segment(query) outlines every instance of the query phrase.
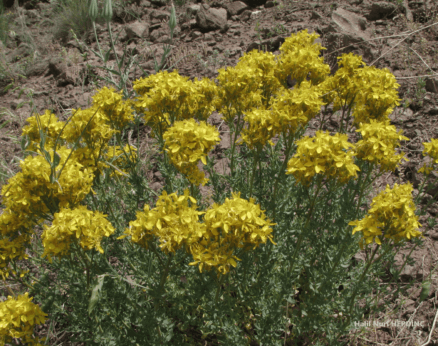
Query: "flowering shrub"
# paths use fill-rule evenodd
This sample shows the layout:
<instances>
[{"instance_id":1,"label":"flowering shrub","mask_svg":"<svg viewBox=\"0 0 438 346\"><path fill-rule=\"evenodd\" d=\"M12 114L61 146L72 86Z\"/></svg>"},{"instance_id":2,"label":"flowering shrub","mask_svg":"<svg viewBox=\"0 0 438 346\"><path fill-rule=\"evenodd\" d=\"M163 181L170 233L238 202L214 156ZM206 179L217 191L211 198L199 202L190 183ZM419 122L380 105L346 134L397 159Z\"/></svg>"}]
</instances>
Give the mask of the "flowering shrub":
<instances>
[{"instance_id":1,"label":"flowering shrub","mask_svg":"<svg viewBox=\"0 0 438 346\"><path fill-rule=\"evenodd\" d=\"M404 154L396 155L395 149L405 137L389 124L388 116L398 103L396 79L386 71L366 66L360 58L348 53L340 58L340 68L332 77L328 67L319 56L321 46L313 44L317 36L303 31L286 40L277 61L271 53L252 52L243 57L236 66L219 70L218 85L206 79L192 82L174 72L161 72L134 82L135 98L127 99L114 89L103 88L95 94L91 108L74 110L68 122L62 122L49 112L31 117L23 131L23 146L29 155L21 164L22 170L2 188L4 211L0 218L0 268L5 281L7 276L27 286L52 321L67 320L74 340L92 344L200 344L200 339L234 345L264 344L283 345L289 331L296 341L302 336L314 337L322 344L338 345L355 320L360 319L373 302L366 300L366 307L357 306L357 298L367 298L376 286L381 266L394 257L393 249L411 241L421 245L421 235L410 184L389 186L375 197L366 215L359 208L372 183L371 174L376 166L380 175L399 166ZM163 158L157 164L167 183L159 194L152 191L141 171L139 146L123 143L127 126L138 126L141 120L151 127ZM32 325L44 322L42 310L32 305L27 294L0 303L0 331L5 338L20 338L26 342L32 339ZM230 129L230 175L221 175L214 171L214 159L207 155L220 140L219 132L206 121L214 109L219 110ZM328 102L342 110L341 131L333 135L319 130L313 138L301 137L310 122ZM37 279L23 269L18 276L19 260L29 260L26 249L35 253L31 260L40 264L42 274ZM351 116L361 139L356 143L350 143L343 129ZM352 266L349 259L361 249L373 252L364 264ZM213 188L213 205L207 204L200 192L199 184ZM438 162L438 141L425 144L425 152ZM57 285L64 280L70 283L68 299L60 293ZM58 276L53 289L41 262ZM298 82L293 90L286 89L285 77L291 74ZM20 327L20 321L30 324L17 333L10 325ZM40 243L35 229L38 225L43 228ZM200 159L210 178L197 167ZM433 164L422 169L428 175L433 168ZM117 267L109 261L109 256L118 260Z\"/></svg>"}]
</instances>

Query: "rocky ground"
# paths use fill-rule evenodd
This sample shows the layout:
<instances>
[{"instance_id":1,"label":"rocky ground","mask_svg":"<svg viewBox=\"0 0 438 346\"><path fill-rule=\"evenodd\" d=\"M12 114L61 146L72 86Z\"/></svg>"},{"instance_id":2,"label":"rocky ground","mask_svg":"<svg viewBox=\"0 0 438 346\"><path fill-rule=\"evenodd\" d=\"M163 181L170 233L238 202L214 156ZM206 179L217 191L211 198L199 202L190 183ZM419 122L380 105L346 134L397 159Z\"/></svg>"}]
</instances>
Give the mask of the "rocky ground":
<instances>
[{"instance_id":1,"label":"rocky ground","mask_svg":"<svg viewBox=\"0 0 438 346\"><path fill-rule=\"evenodd\" d=\"M254 49L265 49L279 55L279 47L290 34L305 29L320 34L320 43L325 47L324 56L334 72L337 67L335 58L348 51L360 54L368 65L389 69L397 78L401 103L390 117L392 122L410 141L403 141L399 151L405 152L410 161L402 163L396 171L384 175L375 182L375 194L369 197L368 202L388 184L412 182L417 197L421 176L416 172L425 162L422 143L438 137L438 53L438 6L435 0L379 2L366 0L310 1L277 1L255 0L237 1L217 0L207 3L176 3L177 25L172 41L167 22L170 15L170 4L163 0L129 2L113 0L115 6L111 27L114 37L119 36L116 46L117 57L121 58L126 44L128 54L137 55L136 63L129 72L128 90L132 91L132 82L147 73L154 74L153 54L160 61L164 51L163 44L170 44L171 52L165 62L184 76L216 78L219 67L234 66L243 54ZM2 185L19 170L21 129L32 112L44 113L45 109L50 109L64 121L69 115L69 110L89 107L95 89L111 85L92 76L108 77L102 69L87 66L103 66L103 62L92 53L91 49L98 51L91 24L86 15L88 9L78 0L75 9L56 6L54 2L32 1L16 2L4 0L9 28L2 32L7 44L0 43L0 172ZM383 299L387 307L385 313L371 317L369 322L394 320L424 322L418 327L369 327L350 335L349 345L438 345L438 333L435 325L437 313L437 289L438 227L434 221L438 210L436 193L438 189L429 189L420 200L423 207L435 196L425 215L420 217L421 229L425 236L424 247L415 249L412 254L414 265L406 265L401 276L403 286L413 279L415 283L406 296L390 301L390 294ZM214 112L210 121L219 128L224 139L215 155L220 155L230 144L226 141L228 128L220 121L220 115ZM109 33L103 19L98 19L97 29L100 45L105 52L109 46ZM55 330L53 342L59 345L69 345L67 336L60 330ZM158 190L164 183L159 174L149 173L151 185ZM339 117L335 113L324 130L339 131ZM420 301L421 284L429 279L432 284L424 300ZM142 143L146 146L150 143L148 127L142 129ZM407 248L397 255L398 264L411 249ZM314 135L317 123L313 122L305 135ZM112 52L109 65L115 68L116 58ZM76 33L78 41L69 33L71 28ZM437 182L438 173L432 177ZM45 336L44 326L40 333Z\"/></svg>"}]
</instances>

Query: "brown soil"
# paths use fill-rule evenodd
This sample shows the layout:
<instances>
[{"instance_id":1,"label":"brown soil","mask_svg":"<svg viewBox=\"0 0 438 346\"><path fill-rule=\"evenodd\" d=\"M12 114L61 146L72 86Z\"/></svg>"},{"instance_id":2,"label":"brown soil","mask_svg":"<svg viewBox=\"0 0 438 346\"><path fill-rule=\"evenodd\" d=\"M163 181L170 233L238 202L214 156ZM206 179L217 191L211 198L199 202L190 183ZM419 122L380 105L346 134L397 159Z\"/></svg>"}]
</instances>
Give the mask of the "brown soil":
<instances>
[{"instance_id":1,"label":"brown soil","mask_svg":"<svg viewBox=\"0 0 438 346\"><path fill-rule=\"evenodd\" d=\"M240 2L235 3L225 0L216 0L208 4L210 8L227 10L227 18L220 28L208 27L202 28L188 9L193 3L175 6L178 20L170 55L166 60L168 66L178 61L176 67L182 76L216 78L219 68L236 64L243 53L258 47L260 42L275 54L279 54L279 46L284 38L299 30L306 29L320 33L326 61L336 70L336 56L352 51L363 56L365 63L381 68L386 67L397 77L401 104L389 118L411 140L402 142L399 152L405 152L410 161L402 163L396 171L384 175L375 182L374 194L368 198L368 202L388 184L412 182L417 197L421 175L414 173L428 160L422 156L423 143L438 137L438 73L438 37L437 4L433 0L388 2L379 7L368 0L351 0L300 2L247 1L248 6ZM0 89L13 86L6 91L0 90L0 121L1 185L5 184L7 178L19 171L19 160L23 157L20 147L21 130L32 111L42 114L49 108L64 121L67 117L71 108L88 107L95 90L111 84L100 82L95 86L86 65L103 66L103 62L89 50L85 58L72 37L60 34L53 38L53 20L58 24L59 18L50 14L52 5L42 2L34 4L20 1L19 6L8 9L16 36L10 35L6 46L0 44ZM435 188L422 196L421 202L423 206L435 196L425 215L420 217L421 229L425 236L424 247L416 249L412 254L416 265L405 267L401 277L406 283L412 278L417 281L406 297L391 301L390 294L382 300L388 305L385 313L374 317L369 321L404 320L424 322L422 327L369 327L362 333L351 333L348 345L438 345L438 333L434 324L437 312L437 276L434 270L438 256L438 225L430 226L427 220L435 218L438 210ZM127 49L138 54L136 61L146 72L154 74L151 52L155 52L157 60L161 60L163 45L169 31L167 24L171 6L159 0L150 2L143 0L136 3L115 0L116 10L111 26L114 37L120 32L124 36L124 28L138 22L147 23L148 31L143 37L136 37ZM99 43L104 50L109 46L109 33L102 21L98 28ZM214 155L219 156L229 145L227 128L223 123L219 130L224 141ZM421 283L430 275L432 283L427 299L420 302ZM52 344L69 345L68 338L62 330L55 329ZM79 35L92 50L99 51L91 29L83 35ZM132 91L132 81L144 76L141 70L133 67L129 75L128 91ZM325 129L335 133L339 128L339 118L335 115ZM152 186L159 188L162 184L159 174L148 173ZM144 128L141 151L151 142L147 136L151 128ZM219 114L214 112L210 120L218 128L221 123ZM314 135L318 124L314 121L304 135ZM120 59L125 43L116 41L116 50ZM401 263L402 255L410 253L407 247L397 255L397 263ZM47 324L38 332L42 336L46 336ZM108 62L115 67L115 57L113 53ZM109 76L95 67L94 74ZM23 287L12 286L19 293ZM7 296L7 291L1 288L0 293ZM363 17L358 22L354 14ZM215 59L214 50L220 54Z\"/></svg>"}]
</instances>

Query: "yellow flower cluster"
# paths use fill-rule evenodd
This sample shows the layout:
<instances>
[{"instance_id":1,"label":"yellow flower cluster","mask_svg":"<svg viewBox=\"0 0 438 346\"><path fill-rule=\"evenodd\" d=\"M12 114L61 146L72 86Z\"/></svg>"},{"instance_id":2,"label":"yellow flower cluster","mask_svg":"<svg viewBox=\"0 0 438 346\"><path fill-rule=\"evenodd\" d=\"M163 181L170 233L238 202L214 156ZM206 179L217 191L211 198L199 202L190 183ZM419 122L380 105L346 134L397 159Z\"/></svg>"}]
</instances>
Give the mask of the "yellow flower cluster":
<instances>
[{"instance_id":1,"label":"yellow flower cluster","mask_svg":"<svg viewBox=\"0 0 438 346\"><path fill-rule=\"evenodd\" d=\"M272 95L286 89L285 88L277 77L276 72L278 69L278 65L274 54L270 52L262 52L257 50L253 50L240 58L234 70L229 69L230 74L237 69L251 67L254 71L252 76L255 80L254 86L261 90L262 103L265 108L269 107ZM229 78L228 81L232 81Z\"/></svg>"},{"instance_id":2,"label":"yellow flower cluster","mask_svg":"<svg viewBox=\"0 0 438 346\"><path fill-rule=\"evenodd\" d=\"M3 203L6 207L0 218L0 270L3 277L8 277L12 260L26 258L25 247L29 245L33 227L42 220L52 220L52 216L63 208L76 208L91 190L95 174L110 166L101 161L101 157L112 159L108 144L113 135L119 131L116 127L124 127L133 117L132 111L129 110L130 102L123 102L120 95L109 89L104 89L95 96L94 105L90 109L74 111L68 122L59 121L57 117L48 110L42 115L36 114L26 120L30 123L23 128L22 134L31 141L27 149L35 152L37 156L29 156L20 163L21 171L8 180L8 184L2 187ZM82 207L73 211L78 219L83 211ZM85 222L90 215L85 212L81 222ZM100 236L98 231L94 236L97 240ZM57 140L56 153L53 146ZM89 240L84 246L92 244ZM70 148L76 143L78 147ZM117 154L120 148L115 148ZM96 248L100 249L96 242Z\"/></svg>"},{"instance_id":3,"label":"yellow flower cluster","mask_svg":"<svg viewBox=\"0 0 438 346\"><path fill-rule=\"evenodd\" d=\"M345 106L352 104L359 90L359 88L353 80L358 70L365 66L361 56L354 55L352 52L348 54L342 54L342 56L337 58L339 67L335 74L335 75L328 77L324 82L319 85L323 93L326 94L323 98L326 104L329 104L333 102L333 111L335 112Z\"/></svg>"},{"instance_id":4,"label":"yellow flower cluster","mask_svg":"<svg viewBox=\"0 0 438 346\"><path fill-rule=\"evenodd\" d=\"M357 171L361 171L354 163L354 151L349 150L350 147L354 147L354 145L348 142L348 136L343 134L336 133L333 137L327 132L318 131L314 138L305 137L297 141L297 152L294 156L288 163L286 174L293 174L296 179L304 185L308 187L315 174L322 174L328 178L337 180L340 183L347 183L352 176L357 177Z\"/></svg>"},{"instance_id":5,"label":"yellow flower cluster","mask_svg":"<svg viewBox=\"0 0 438 346\"><path fill-rule=\"evenodd\" d=\"M150 126L161 134L171 125L176 121L185 119L196 118L199 120L206 120L211 113L215 109L216 87L215 83L206 78L200 81L191 82L188 77L183 77L179 75L177 70L170 73L163 71L139 80L133 82L133 88L140 96L131 104L138 113L144 113L144 117L146 124Z\"/></svg>"},{"instance_id":6,"label":"yellow flower cluster","mask_svg":"<svg viewBox=\"0 0 438 346\"><path fill-rule=\"evenodd\" d=\"M396 243L403 239L410 239L413 237L423 236L421 232L417 230L421 225L418 221L418 216L415 215L415 205L412 199L412 192L413 188L411 183L401 185L395 184L392 190L388 184L385 190L379 193L372 201L371 208L365 218L359 221L358 220L352 221L348 224L356 226L352 233L363 232L363 237L360 242L360 246L363 250L364 244L369 244L374 241L381 246L381 236L391 239Z\"/></svg>"},{"instance_id":7,"label":"yellow flower cluster","mask_svg":"<svg viewBox=\"0 0 438 346\"><path fill-rule=\"evenodd\" d=\"M53 148L56 140L65 124L64 122L58 120L56 116L47 109L44 114L39 116L32 116L25 120L30 124L23 127L22 132L23 136L28 136L31 142L27 150L34 151L38 151L38 145L41 141L41 137L40 130L46 135L46 140L45 144L50 148Z\"/></svg>"},{"instance_id":8,"label":"yellow flower cluster","mask_svg":"<svg viewBox=\"0 0 438 346\"><path fill-rule=\"evenodd\" d=\"M220 139L219 134L215 127L208 124L203 121L198 125L193 118L188 120L178 121L164 133L163 138L165 141L164 150L167 151L172 162L181 173L185 174L191 183L195 185L204 185L209 181L205 177L203 172L200 172L197 167L197 163L199 159L206 165L206 157Z\"/></svg>"},{"instance_id":9,"label":"yellow flower cluster","mask_svg":"<svg viewBox=\"0 0 438 346\"><path fill-rule=\"evenodd\" d=\"M305 30L291 35L291 37L287 38L280 48L281 53L276 74L278 80L283 81L285 87L287 75L291 75L291 79L296 79L298 86L308 78L313 85L317 85L325 80L330 73L330 69L329 65L325 64L323 57L319 57L321 50L325 49L319 44L314 44L314 41L320 36L314 33L309 34L306 28Z\"/></svg>"},{"instance_id":10,"label":"yellow flower cluster","mask_svg":"<svg viewBox=\"0 0 438 346\"><path fill-rule=\"evenodd\" d=\"M321 93L318 87L313 86L309 81L303 81L300 85L292 90L285 90L282 94L277 96L272 105L273 113L279 128L281 128L284 133L294 134L300 127L304 127L315 115L319 113L322 106L324 104L321 98Z\"/></svg>"},{"instance_id":11,"label":"yellow flower cluster","mask_svg":"<svg viewBox=\"0 0 438 346\"><path fill-rule=\"evenodd\" d=\"M242 140L247 144L250 149L258 148L263 148L266 144L266 142L273 146L274 144L271 140L281 129L275 119L274 114L272 111L264 109L254 109L245 115L244 120L249 124L248 128L243 130L241 135L241 139L238 140L238 145Z\"/></svg>"},{"instance_id":12,"label":"yellow flower cluster","mask_svg":"<svg viewBox=\"0 0 438 346\"><path fill-rule=\"evenodd\" d=\"M241 114L245 111L262 105L262 92L259 88L258 67L245 65L244 66L236 65L236 67L230 67L219 69L217 79L220 84L217 91L218 95L218 104L217 102L218 112L223 113L223 117L228 124L233 123L236 114Z\"/></svg>"},{"instance_id":13,"label":"yellow flower cluster","mask_svg":"<svg viewBox=\"0 0 438 346\"><path fill-rule=\"evenodd\" d=\"M409 140L409 138L401 135L402 131L397 132L396 127L390 124L390 120L388 119L382 122L371 119L369 124L361 124L361 127L355 132L360 132L363 139L356 143L357 158L375 163L381 166L380 171L394 171L402 159L409 161L408 159L404 157L404 151L399 155L395 155L395 147L400 145L399 140Z\"/></svg>"},{"instance_id":14,"label":"yellow flower cluster","mask_svg":"<svg viewBox=\"0 0 438 346\"><path fill-rule=\"evenodd\" d=\"M226 275L230 269L230 265L236 267L236 260L241 260L232 254L238 247L247 250L252 247L254 249L262 243L266 243L268 238L274 245L271 234L273 230L269 227L276 224L269 221L261 210L259 205L254 204L255 200L251 198L250 201L242 199L239 193L232 193L232 199L227 198L222 205L215 204L206 212L204 217L205 233L200 241L192 245L191 252L195 260L188 265L198 265L201 273L203 268L209 270L213 267L216 267L218 272Z\"/></svg>"},{"instance_id":15,"label":"yellow flower cluster","mask_svg":"<svg viewBox=\"0 0 438 346\"><path fill-rule=\"evenodd\" d=\"M101 112L105 115L105 119L106 123L110 125L113 129L121 131L129 122L133 121L134 117L133 111L131 107L133 105L131 100L123 101L123 92L117 93L114 88L103 87L103 88L96 93L93 97L93 104L99 105Z\"/></svg>"},{"instance_id":16,"label":"yellow flower cluster","mask_svg":"<svg viewBox=\"0 0 438 346\"><path fill-rule=\"evenodd\" d=\"M54 214L54 219L51 226L44 225L44 230L42 236L42 240L44 247L44 252L41 257L47 257L50 263L52 263L52 255L60 257L68 254L70 249L70 244L78 239L82 248L88 250L94 248L101 253L104 252L100 244L100 242L103 236L109 237L115 231L110 222L104 217L108 216L98 212L89 211L86 206L80 205L74 209L64 208L59 212Z\"/></svg>"},{"instance_id":17,"label":"yellow flower cluster","mask_svg":"<svg viewBox=\"0 0 438 346\"><path fill-rule=\"evenodd\" d=\"M357 72L356 82L360 91L357 95L355 100L356 104L353 114L355 125L359 124L365 120L373 119L378 120L382 120L388 118L393 111L395 106L400 105L399 101L401 100L398 96L397 88L400 86L397 82L395 77L387 68L379 69L374 66L367 66Z\"/></svg>"},{"instance_id":18,"label":"yellow flower cluster","mask_svg":"<svg viewBox=\"0 0 438 346\"><path fill-rule=\"evenodd\" d=\"M430 174L430 173L433 169L434 164L438 164L438 139L431 139L431 143L423 143L423 144L425 148L423 151L423 155L427 155L431 157L434 161L431 162L433 163L429 166L426 164L422 165L424 166L417 172L423 172L427 175Z\"/></svg>"},{"instance_id":19,"label":"yellow flower cluster","mask_svg":"<svg viewBox=\"0 0 438 346\"><path fill-rule=\"evenodd\" d=\"M174 252L184 245L189 245L203 234L203 226L198 223L199 217L203 212L196 212L196 201L193 197L189 196L189 190L186 189L183 196L178 196L176 192L169 195L164 191L158 200L156 208L152 209L146 204L144 208L144 212L137 212L137 219L129 223L129 228L125 229L125 234L116 239L122 239L128 236L131 236L132 241L147 249L154 235L160 239L160 248L167 253ZM192 206L188 207L188 200L192 201Z\"/></svg>"},{"instance_id":20,"label":"yellow flower cluster","mask_svg":"<svg viewBox=\"0 0 438 346\"><path fill-rule=\"evenodd\" d=\"M325 96L324 100L328 103L333 102L333 110L336 111L344 107L353 109L354 125L358 126L361 123L367 123L371 119L382 121L386 120L400 101L397 90L400 85L396 81L395 76L387 69L378 69L373 66L368 66L362 61L362 57L350 53L341 55L338 63L340 67L336 72L334 76L328 77L320 86L322 93L331 93Z\"/></svg>"},{"instance_id":21,"label":"yellow flower cluster","mask_svg":"<svg viewBox=\"0 0 438 346\"><path fill-rule=\"evenodd\" d=\"M63 133L63 137L70 143L74 143L80 137L89 149L99 149L104 147L117 131L111 128L111 127L107 122L107 117L99 108L99 106L93 105L91 108L82 110L80 107L78 110L72 108L72 116Z\"/></svg>"},{"instance_id":22,"label":"yellow flower cluster","mask_svg":"<svg viewBox=\"0 0 438 346\"><path fill-rule=\"evenodd\" d=\"M3 203L6 207L0 218L1 249L0 258L0 265L2 275L9 276L8 265L15 258L21 259L26 258L24 254L26 245L30 244L30 237L34 226L49 215L64 207L73 207L79 204L91 190L94 177L93 171L86 168L74 160L66 160L72 150L62 147L56 152L60 159L59 163L52 175L52 168L45 158L40 154L35 157L28 156L25 160L20 162L21 171L8 180L8 184L2 187ZM49 150L50 159L53 163L54 157L53 150Z\"/></svg>"},{"instance_id":23,"label":"yellow flower cluster","mask_svg":"<svg viewBox=\"0 0 438 346\"><path fill-rule=\"evenodd\" d=\"M4 279L9 276L9 263L15 260L27 259L28 255L25 253L26 245L30 244L31 237L28 230L36 224L26 216L21 217L9 209L5 209L0 217L0 228L1 232L0 245L1 252L0 253L0 273ZM12 270L13 275L17 273Z\"/></svg>"},{"instance_id":24,"label":"yellow flower cluster","mask_svg":"<svg viewBox=\"0 0 438 346\"><path fill-rule=\"evenodd\" d=\"M259 205L255 205L253 198L249 202L240 198L240 193L234 194L232 200L227 199L223 205L214 204L207 212L196 212L196 200L190 196L187 188L182 196L178 196L176 192L169 195L164 190L157 203L157 207L151 210L148 204L144 207L144 212L138 212L136 220L130 222L124 234L118 238L119 240L131 235L131 241L147 249L154 235L160 239L160 248L167 253L175 252L180 248L184 246L187 251L191 253L195 260L190 265L199 265L200 272L205 268L216 267L219 273L226 274L229 270L230 265L236 266L235 260L240 260L231 254L238 248L242 248L246 250L252 247L256 248L259 244L269 239L273 242L270 234L273 230L268 226L275 225L267 220ZM204 223L199 223L199 217L205 213ZM192 201L192 206L188 207L188 200Z\"/></svg>"},{"instance_id":25,"label":"yellow flower cluster","mask_svg":"<svg viewBox=\"0 0 438 346\"><path fill-rule=\"evenodd\" d=\"M70 207L76 205L84 199L86 195L90 192L94 176L93 172L79 163L75 161L67 159L72 150L62 147L56 153L60 160L53 175L52 174L52 167L42 154L34 157L28 156L25 160L20 162L21 172L17 173L14 177L10 178L8 184L2 187L3 203L9 209L20 215L36 215L42 218L46 213L58 211L61 207ZM52 163L54 159L54 154L53 150L48 150Z\"/></svg>"},{"instance_id":26,"label":"yellow flower cluster","mask_svg":"<svg viewBox=\"0 0 438 346\"><path fill-rule=\"evenodd\" d=\"M0 303L0 345L12 344L12 338L22 338L26 345L43 346L39 343L40 339L32 337L34 326L38 324L44 324L48 316L42 311L38 305L32 303L32 297L28 297L28 292L23 295L20 295L16 298L9 296L7 300Z\"/></svg>"}]
</instances>

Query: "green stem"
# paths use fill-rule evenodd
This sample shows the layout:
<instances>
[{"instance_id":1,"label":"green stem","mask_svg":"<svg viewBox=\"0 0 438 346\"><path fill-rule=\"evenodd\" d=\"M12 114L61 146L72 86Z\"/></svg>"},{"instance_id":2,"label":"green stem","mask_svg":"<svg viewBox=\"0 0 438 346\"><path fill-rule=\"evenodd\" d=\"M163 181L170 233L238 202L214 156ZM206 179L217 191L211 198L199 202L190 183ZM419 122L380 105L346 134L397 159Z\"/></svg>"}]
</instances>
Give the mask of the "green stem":
<instances>
[{"instance_id":1,"label":"green stem","mask_svg":"<svg viewBox=\"0 0 438 346\"><path fill-rule=\"evenodd\" d=\"M154 252L157 257L159 261L161 266L164 267L164 264L155 248L153 245L154 244L151 244L150 249L150 251L151 249L153 253Z\"/></svg>"},{"instance_id":2,"label":"green stem","mask_svg":"<svg viewBox=\"0 0 438 346\"><path fill-rule=\"evenodd\" d=\"M237 117L237 122L234 134L234 140L232 140L232 132L230 132L230 139L232 148L231 159L230 165L231 177L234 178L234 154L236 146L236 140L238 135L240 131L239 127L241 115L240 111ZM232 119L229 125L230 131L233 126L233 124Z\"/></svg>"},{"instance_id":3,"label":"green stem","mask_svg":"<svg viewBox=\"0 0 438 346\"><path fill-rule=\"evenodd\" d=\"M252 191L255 175L256 167L259 160L260 153L261 147L258 147L256 153L256 157L255 155L254 161L251 178L249 193L249 198L253 197L252 196Z\"/></svg>"},{"instance_id":4,"label":"green stem","mask_svg":"<svg viewBox=\"0 0 438 346\"><path fill-rule=\"evenodd\" d=\"M215 298L215 306L217 306L219 295L219 291L220 293L221 286L225 278L225 275L222 275L218 283L217 284L217 288Z\"/></svg>"},{"instance_id":5,"label":"green stem","mask_svg":"<svg viewBox=\"0 0 438 346\"><path fill-rule=\"evenodd\" d=\"M348 318L346 323L345 326L347 326L350 324L352 312L354 304L354 300L357 294L358 288L361 284L363 280L371 265L376 263L382 258L384 254L381 254L373 263L373 259L378 250L380 246L376 244L376 246L368 262L366 267L358 281L357 285L355 289L351 298L349 312ZM394 243L393 245L386 251L390 251L394 248Z\"/></svg>"},{"instance_id":6,"label":"green stem","mask_svg":"<svg viewBox=\"0 0 438 346\"><path fill-rule=\"evenodd\" d=\"M426 177L423 182L421 186L420 187L418 194L414 202L417 206L417 203L420 197L421 192L422 193L424 186L426 182L429 178L431 174L427 174ZM425 207L427 208L427 207L429 204ZM433 199L432 200L433 202Z\"/></svg>"},{"instance_id":7,"label":"green stem","mask_svg":"<svg viewBox=\"0 0 438 346\"><path fill-rule=\"evenodd\" d=\"M367 173L366 177L362 186L360 186L360 191L358 203L355 213L356 216L358 212L361 205L361 201L366 187L366 183L369 178L370 175L373 169L374 165L374 163L371 163L371 165L370 169ZM354 201L354 197L353 195L353 199ZM361 176L362 178L362 175ZM360 181L359 182L360 184Z\"/></svg>"},{"instance_id":8,"label":"green stem","mask_svg":"<svg viewBox=\"0 0 438 346\"><path fill-rule=\"evenodd\" d=\"M372 263L373 258L378 250L379 246L376 246L372 255L369 261L368 262L366 267L361 276L353 293L352 297L350 301L349 315L348 316L347 321L343 327L347 327L350 323L351 319L351 315L354 303L354 300L356 296L357 292L357 287L362 283L363 279ZM341 330L338 335L337 339L338 339L342 332Z\"/></svg>"},{"instance_id":9,"label":"green stem","mask_svg":"<svg viewBox=\"0 0 438 346\"><path fill-rule=\"evenodd\" d=\"M77 243L76 237L73 242L73 246L71 248L76 255L77 255L85 267L86 268L87 282L87 290L89 289L90 281L90 274L91 266L92 264L90 259L86 253L82 251L82 249Z\"/></svg>"},{"instance_id":10,"label":"green stem","mask_svg":"<svg viewBox=\"0 0 438 346\"><path fill-rule=\"evenodd\" d=\"M288 272L288 276L290 274L294 268L295 263L295 259L301 246L302 241L306 230L310 221L313 211L313 209L315 205L316 199L322 186L322 176L320 176L319 179L316 192L311 204L311 205L307 218L306 223L301 232L293 255L290 261Z\"/></svg>"},{"instance_id":11,"label":"green stem","mask_svg":"<svg viewBox=\"0 0 438 346\"><path fill-rule=\"evenodd\" d=\"M285 157L281 168L277 176L274 187L273 198L274 203L273 216L274 214L273 219L276 220L276 208L277 204L276 201L277 189L279 181L282 176L283 175L287 165L289 158L290 151L292 147L292 143L295 137L296 136L292 136L286 137L286 135L283 131L283 136L285 144L286 144Z\"/></svg>"},{"instance_id":12,"label":"green stem","mask_svg":"<svg viewBox=\"0 0 438 346\"><path fill-rule=\"evenodd\" d=\"M166 266L161 276L161 278L159 286L158 291L160 293L160 297L164 287L167 277L169 271L170 263L172 259L173 255L171 254L169 254L167 264L166 262ZM155 306L158 307L158 304Z\"/></svg>"}]
</instances>

